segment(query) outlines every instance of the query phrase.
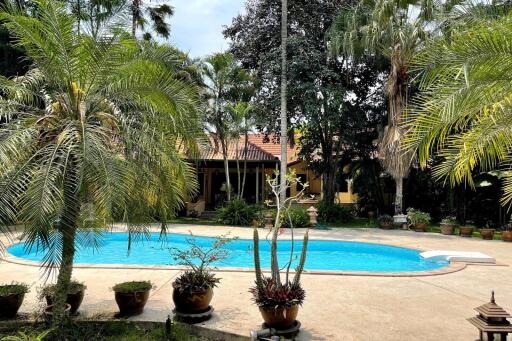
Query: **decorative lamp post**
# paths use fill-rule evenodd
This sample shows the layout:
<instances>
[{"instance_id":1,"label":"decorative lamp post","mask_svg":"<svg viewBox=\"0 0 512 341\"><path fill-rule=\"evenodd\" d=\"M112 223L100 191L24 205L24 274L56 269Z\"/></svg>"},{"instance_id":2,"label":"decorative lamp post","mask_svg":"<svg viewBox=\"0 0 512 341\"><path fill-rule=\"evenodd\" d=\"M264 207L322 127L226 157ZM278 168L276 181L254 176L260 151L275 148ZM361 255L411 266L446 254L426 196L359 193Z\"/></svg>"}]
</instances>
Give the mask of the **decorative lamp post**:
<instances>
[{"instance_id":1,"label":"decorative lamp post","mask_svg":"<svg viewBox=\"0 0 512 341\"><path fill-rule=\"evenodd\" d=\"M506 341L508 333L512 333L512 326L507 319L512 316L495 303L494 292L493 290L490 302L476 308L475 309L479 314L475 317L470 318L467 320L478 329L480 333L479 341Z\"/></svg>"},{"instance_id":2,"label":"decorative lamp post","mask_svg":"<svg viewBox=\"0 0 512 341\"><path fill-rule=\"evenodd\" d=\"M307 209L307 212L309 216L310 221L310 225L313 226L317 224L317 219L318 215L317 210L315 207L311 206L311 207Z\"/></svg>"}]
</instances>

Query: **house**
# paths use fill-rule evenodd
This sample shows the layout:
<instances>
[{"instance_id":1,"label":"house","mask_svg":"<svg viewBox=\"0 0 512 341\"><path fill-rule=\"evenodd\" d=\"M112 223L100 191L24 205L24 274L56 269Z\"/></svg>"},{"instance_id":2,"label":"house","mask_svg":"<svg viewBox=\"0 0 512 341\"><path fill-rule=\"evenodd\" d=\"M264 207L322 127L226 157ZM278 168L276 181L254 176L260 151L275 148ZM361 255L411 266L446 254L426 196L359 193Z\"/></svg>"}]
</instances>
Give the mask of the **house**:
<instances>
[{"instance_id":1,"label":"house","mask_svg":"<svg viewBox=\"0 0 512 341\"><path fill-rule=\"evenodd\" d=\"M279 168L280 160L280 143L262 134L252 133L248 135L247 148L247 170L243 196L246 201L252 203L262 202L273 197L266 180L266 176L272 176L275 170ZM195 202L204 202L206 209L213 209L222 205L226 201L225 182L226 182L222 150L211 134L209 140L209 147L200 149L199 156L191 160L196 166L199 185L199 191ZM321 178L316 176L314 172L308 168L305 162L299 159L300 146L296 145L288 145L287 156L289 169L293 169L302 183L308 182L309 186L305 191L303 205L309 205L316 203L321 199L322 191L322 183ZM237 155L238 155L241 177L243 177L245 136L241 135L238 140L233 140L227 145L230 181L233 192L237 194L238 186ZM348 185L345 192L338 193L339 203L350 204L355 203L357 196L350 191L352 186ZM295 184L288 190L288 195L296 195L301 189L299 184Z\"/></svg>"}]
</instances>

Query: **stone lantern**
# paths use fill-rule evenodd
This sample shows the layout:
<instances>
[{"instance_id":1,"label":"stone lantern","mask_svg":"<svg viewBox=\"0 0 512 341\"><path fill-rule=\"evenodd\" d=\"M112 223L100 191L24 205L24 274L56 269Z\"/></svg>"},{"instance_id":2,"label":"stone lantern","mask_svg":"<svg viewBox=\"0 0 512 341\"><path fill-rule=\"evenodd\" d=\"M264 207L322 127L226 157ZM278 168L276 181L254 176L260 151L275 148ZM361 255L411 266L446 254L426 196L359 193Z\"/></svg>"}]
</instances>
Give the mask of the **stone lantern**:
<instances>
[{"instance_id":1,"label":"stone lantern","mask_svg":"<svg viewBox=\"0 0 512 341\"><path fill-rule=\"evenodd\" d=\"M310 225L313 226L317 224L317 219L318 215L317 210L315 207L311 206L311 207L307 209L307 212L309 216L310 221Z\"/></svg>"},{"instance_id":2,"label":"stone lantern","mask_svg":"<svg viewBox=\"0 0 512 341\"><path fill-rule=\"evenodd\" d=\"M265 216L265 227L269 229L272 229L273 225L273 217L271 213L267 213Z\"/></svg>"},{"instance_id":3,"label":"stone lantern","mask_svg":"<svg viewBox=\"0 0 512 341\"><path fill-rule=\"evenodd\" d=\"M479 341L506 341L508 333L512 333L512 326L507 319L512 316L506 312L506 311L495 303L494 292L493 290L490 302L476 308L475 309L479 314L475 317L470 318L467 320L478 329L480 333Z\"/></svg>"}]
</instances>

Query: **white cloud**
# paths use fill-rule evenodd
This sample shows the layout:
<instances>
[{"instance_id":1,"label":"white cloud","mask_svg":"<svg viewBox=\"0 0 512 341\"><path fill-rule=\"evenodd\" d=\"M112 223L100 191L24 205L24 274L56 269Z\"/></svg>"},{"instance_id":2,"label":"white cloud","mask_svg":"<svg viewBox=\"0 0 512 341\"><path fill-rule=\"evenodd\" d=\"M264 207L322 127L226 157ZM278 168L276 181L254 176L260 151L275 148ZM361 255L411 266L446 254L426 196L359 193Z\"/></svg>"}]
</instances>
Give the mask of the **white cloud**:
<instances>
[{"instance_id":1,"label":"white cloud","mask_svg":"<svg viewBox=\"0 0 512 341\"><path fill-rule=\"evenodd\" d=\"M173 0L169 2L175 8L175 14L170 20L172 32L171 33L170 41L183 51L188 52L194 57L201 57L216 52L227 50L227 43L222 34L223 26L230 24L233 17L243 12L245 0Z\"/></svg>"}]
</instances>

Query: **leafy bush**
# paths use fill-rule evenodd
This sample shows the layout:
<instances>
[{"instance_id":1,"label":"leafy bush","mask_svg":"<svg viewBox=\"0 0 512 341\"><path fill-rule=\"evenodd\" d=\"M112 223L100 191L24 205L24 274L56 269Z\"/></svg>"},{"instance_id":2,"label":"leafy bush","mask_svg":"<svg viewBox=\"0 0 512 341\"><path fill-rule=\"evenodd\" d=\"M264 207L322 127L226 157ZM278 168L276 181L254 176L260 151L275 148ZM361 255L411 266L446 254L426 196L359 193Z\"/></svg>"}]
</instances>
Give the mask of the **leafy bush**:
<instances>
[{"instance_id":1,"label":"leafy bush","mask_svg":"<svg viewBox=\"0 0 512 341\"><path fill-rule=\"evenodd\" d=\"M380 221L378 222L385 223L393 223L394 221L393 217L389 215L385 214L384 214L380 216L379 216L378 220Z\"/></svg>"},{"instance_id":2,"label":"leafy bush","mask_svg":"<svg viewBox=\"0 0 512 341\"><path fill-rule=\"evenodd\" d=\"M291 219L294 228L299 228L306 227L310 226L310 222L308 213L307 213L306 209L300 208L289 208L281 214L282 218L281 220L282 226L286 228L291 228L289 219ZM275 217L275 212L274 215Z\"/></svg>"},{"instance_id":3,"label":"leafy bush","mask_svg":"<svg viewBox=\"0 0 512 341\"><path fill-rule=\"evenodd\" d=\"M324 202L326 201L321 201L318 207L318 219L323 222L331 222L335 223L342 222L344 223L349 222L353 219L354 215L352 209L339 204Z\"/></svg>"},{"instance_id":4,"label":"leafy bush","mask_svg":"<svg viewBox=\"0 0 512 341\"><path fill-rule=\"evenodd\" d=\"M39 294L39 298L42 299L48 296L51 297L55 296L56 289L56 285L54 284L49 284L51 285L47 285L42 288ZM86 289L86 287L83 283L76 281L72 280L69 285L68 292L68 294L75 294L81 291Z\"/></svg>"},{"instance_id":5,"label":"leafy bush","mask_svg":"<svg viewBox=\"0 0 512 341\"><path fill-rule=\"evenodd\" d=\"M153 284L149 281L133 281L129 282L126 282L117 284L113 287L113 291L119 293L131 293L135 292L151 290L153 288Z\"/></svg>"},{"instance_id":6,"label":"leafy bush","mask_svg":"<svg viewBox=\"0 0 512 341\"><path fill-rule=\"evenodd\" d=\"M201 271L187 270L176 279L172 284L173 288L181 293L186 292L192 294L205 291L205 290L216 287L219 282L220 284L220 279L215 276L217 275L206 270Z\"/></svg>"},{"instance_id":7,"label":"leafy bush","mask_svg":"<svg viewBox=\"0 0 512 341\"><path fill-rule=\"evenodd\" d=\"M250 290L253 296L253 300L258 307L267 308L288 308L297 304L301 306L305 298L305 291L299 284L294 286L290 283L279 286L273 279L265 277L263 280L263 285L262 290L258 290L257 286L252 287Z\"/></svg>"},{"instance_id":8,"label":"leafy bush","mask_svg":"<svg viewBox=\"0 0 512 341\"><path fill-rule=\"evenodd\" d=\"M29 288L27 284L23 283L19 283L13 282L13 283L6 285L0 285L0 296L7 296L15 294L15 295L20 294L24 294L28 292Z\"/></svg>"},{"instance_id":9,"label":"leafy bush","mask_svg":"<svg viewBox=\"0 0 512 341\"><path fill-rule=\"evenodd\" d=\"M253 219L257 218L258 207L254 205L247 204L244 199L234 199L225 206L217 210L218 216L220 221L225 224L229 225L242 226L251 226Z\"/></svg>"},{"instance_id":10,"label":"leafy bush","mask_svg":"<svg viewBox=\"0 0 512 341\"><path fill-rule=\"evenodd\" d=\"M441 222L442 224L451 225L457 225L457 221L455 217L451 216L450 216L443 218Z\"/></svg>"},{"instance_id":11,"label":"leafy bush","mask_svg":"<svg viewBox=\"0 0 512 341\"><path fill-rule=\"evenodd\" d=\"M413 208L409 208L408 210L407 208L407 216L410 223L414 225L417 224L423 223L424 224L428 224L431 220L430 214Z\"/></svg>"}]
</instances>

